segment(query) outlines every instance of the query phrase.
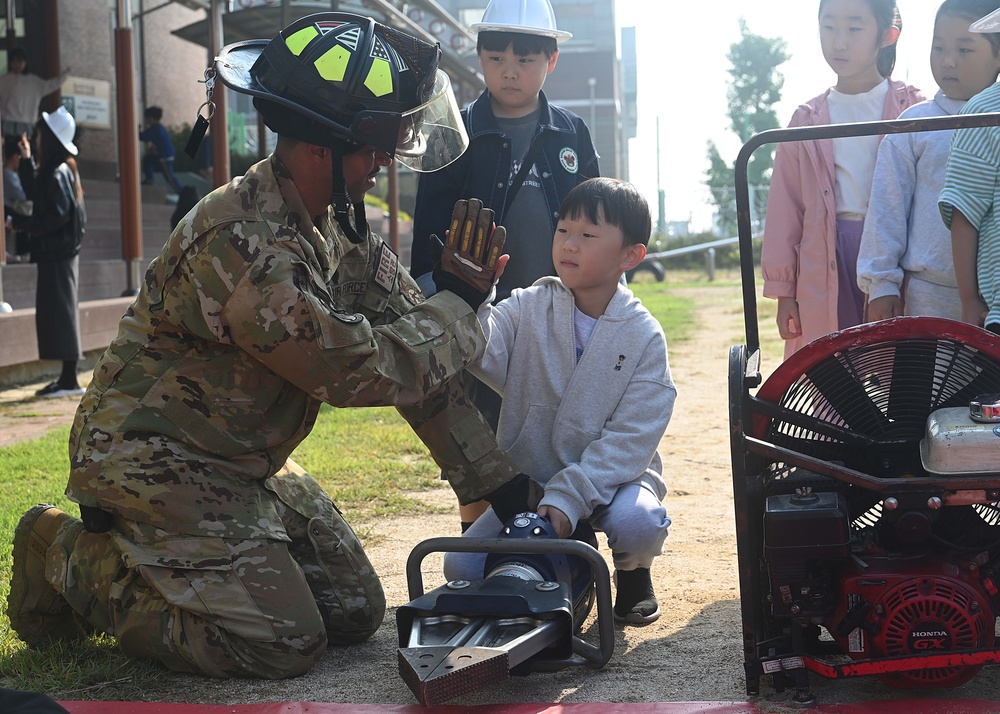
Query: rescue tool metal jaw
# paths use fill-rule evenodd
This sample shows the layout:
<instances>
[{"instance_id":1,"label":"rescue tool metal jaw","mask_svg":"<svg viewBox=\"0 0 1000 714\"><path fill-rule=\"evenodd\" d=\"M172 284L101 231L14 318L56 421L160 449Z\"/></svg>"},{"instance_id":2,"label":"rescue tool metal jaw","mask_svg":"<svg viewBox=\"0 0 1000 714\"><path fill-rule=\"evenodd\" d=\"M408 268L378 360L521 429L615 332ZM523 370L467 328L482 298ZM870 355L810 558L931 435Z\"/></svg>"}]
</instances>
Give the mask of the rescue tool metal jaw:
<instances>
[{"instance_id":1,"label":"rescue tool metal jaw","mask_svg":"<svg viewBox=\"0 0 1000 714\"><path fill-rule=\"evenodd\" d=\"M551 539L512 539L434 538L418 544L409 555L406 568L410 602L397 610L398 658L400 674L422 706L433 706L508 679L511 673L524 674L534 671L555 671L571 666L603 667L611 658L614 648L614 629L609 571L604 559L592 545L575 540ZM538 573L533 564L550 557L574 558L586 566L596 592L599 645L586 642L575 634L587 616L573 599L580 583L530 578L529 572ZM484 552L500 559L500 566L484 579L453 581L424 594L421 565L427 555L437 552ZM495 574L499 568L507 572Z\"/></svg>"}]
</instances>

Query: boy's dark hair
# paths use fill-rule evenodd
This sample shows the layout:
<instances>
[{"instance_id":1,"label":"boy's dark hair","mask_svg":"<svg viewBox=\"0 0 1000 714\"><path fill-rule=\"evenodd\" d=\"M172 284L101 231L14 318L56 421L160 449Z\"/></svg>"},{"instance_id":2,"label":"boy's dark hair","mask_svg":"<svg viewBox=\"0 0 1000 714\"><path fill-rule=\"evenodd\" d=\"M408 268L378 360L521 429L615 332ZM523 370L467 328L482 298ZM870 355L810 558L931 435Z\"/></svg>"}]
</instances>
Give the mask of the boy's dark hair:
<instances>
[{"instance_id":1,"label":"boy's dark hair","mask_svg":"<svg viewBox=\"0 0 1000 714\"><path fill-rule=\"evenodd\" d=\"M651 232L652 222L648 203L633 184L612 178L604 177L596 177L580 183L569 192L560 206L559 218L577 218L583 215L590 223L597 224L603 222L614 226L621 230L623 237L623 247L636 244L647 245Z\"/></svg>"},{"instance_id":2,"label":"boy's dark hair","mask_svg":"<svg viewBox=\"0 0 1000 714\"><path fill-rule=\"evenodd\" d=\"M144 117L151 118L157 121L161 120L163 115L163 111L161 107L157 106L149 106L144 111Z\"/></svg>"},{"instance_id":3,"label":"boy's dark hair","mask_svg":"<svg viewBox=\"0 0 1000 714\"><path fill-rule=\"evenodd\" d=\"M19 138L12 136L6 136L3 141L4 162L15 155L20 155Z\"/></svg>"},{"instance_id":4,"label":"boy's dark hair","mask_svg":"<svg viewBox=\"0 0 1000 714\"><path fill-rule=\"evenodd\" d=\"M483 31L478 34L477 47L477 53L488 52L503 52L512 46L515 55L522 56L539 53L545 54L549 59L557 53L557 43L556 38L517 32Z\"/></svg>"},{"instance_id":5,"label":"boy's dark hair","mask_svg":"<svg viewBox=\"0 0 1000 714\"><path fill-rule=\"evenodd\" d=\"M1000 0L944 0L936 13L935 22L944 16L955 17L965 20L969 20L970 24L982 18L1000 8ZM1000 57L1000 33L996 32L980 33L990 43L995 57Z\"/></svg>"},{"instance_id":6,"label":"boy's dark hair","mask_svg":"<svg viewBox=\"0 0 1000 714\"><path fill-rule=\"evenodd\" d=\"M27 61L26 53L23 49L19 48L12 48L8 53L8 63L16 59Z\"/></svg>"}]
</instances>

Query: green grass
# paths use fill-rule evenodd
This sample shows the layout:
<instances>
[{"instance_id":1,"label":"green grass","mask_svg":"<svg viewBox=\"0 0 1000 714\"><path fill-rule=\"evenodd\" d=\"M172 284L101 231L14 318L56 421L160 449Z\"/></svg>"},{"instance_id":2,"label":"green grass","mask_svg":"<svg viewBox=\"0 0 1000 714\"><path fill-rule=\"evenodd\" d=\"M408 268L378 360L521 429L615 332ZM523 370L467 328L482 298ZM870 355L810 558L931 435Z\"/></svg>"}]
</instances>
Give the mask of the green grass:
<instances>
[{"instance_id":1,"label":"green grass","mask_svg":"<svg viewBox=\"0 0 1000 714\"><path fill-rule=\"evenodd\" d=\"M8 593L13 531L21 515L36 503L47 502L75 514L78 508L63 496L69 466L67 447L69 426L51 431L42 438L0 448L0 487L5 495L0 502L0 574L0 686L48 693L56 699L91 699L124 700L140 699L162 676L162 668L150 663L130 660L117 652L114 639L103 635L81 643L57 646L42 652L31 651L11 632L5 606ZM375 538L362 525L400 513L428 512L429 506L413 497L413 493L448 487L422 444L393 408L337 409L324 406L312 433L296 451L293 458L323 485L354 525L362 524L358 535L370 546ZM634 291L661 322L670 342L686 339L694 328L694 302L670 294L670 282L635 284Z\"/></svg>"},{"instance_id":2,"label":"green grass","mask_svg":"<svg viewBox=\"0 0 1000 714\"><path fill-rule=\"evenodd\" d=\"M686 339L691 335L695 325L693 317L695 306L692 300L671 295L670 290L672 283L666 281L662 282L643 282L631 286L633 291L643 304L659 321L667 337L669 344Z\"/></svg>"}]
</instances>

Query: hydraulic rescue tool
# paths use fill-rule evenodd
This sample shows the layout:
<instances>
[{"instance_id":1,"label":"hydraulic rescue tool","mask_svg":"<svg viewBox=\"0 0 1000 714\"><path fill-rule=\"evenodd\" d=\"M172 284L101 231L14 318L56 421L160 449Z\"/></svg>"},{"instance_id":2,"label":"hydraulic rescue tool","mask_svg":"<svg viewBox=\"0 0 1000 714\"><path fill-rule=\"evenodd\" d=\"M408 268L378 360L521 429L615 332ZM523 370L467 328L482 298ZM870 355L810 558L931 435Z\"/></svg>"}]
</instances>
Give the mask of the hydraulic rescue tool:
<instances>
[{"instance_id":1,"label":"hydraulic rescue tool","mask_svg":"<svg viewBox=\"0 0 1000 714\"><path fill-rule=\"evenodd\" d=\"M406 570L411 602L397 610L398 656L400 675L423 706L433 706L516 675L556 670L575 665L603 668L613 653L613 623L608 566L596 549L597 542L592 530L582 536L580 527L572 539L558 539L548 520L528 511L512 518L496 539L460 538L435 538L420 543L409 555ZM478 552L487 554L483 579L455 580L424 594L420 567L424 557L433 552ZM588 643L577 635L596 600L599 645Z\"/></svg>"}]
</instances>

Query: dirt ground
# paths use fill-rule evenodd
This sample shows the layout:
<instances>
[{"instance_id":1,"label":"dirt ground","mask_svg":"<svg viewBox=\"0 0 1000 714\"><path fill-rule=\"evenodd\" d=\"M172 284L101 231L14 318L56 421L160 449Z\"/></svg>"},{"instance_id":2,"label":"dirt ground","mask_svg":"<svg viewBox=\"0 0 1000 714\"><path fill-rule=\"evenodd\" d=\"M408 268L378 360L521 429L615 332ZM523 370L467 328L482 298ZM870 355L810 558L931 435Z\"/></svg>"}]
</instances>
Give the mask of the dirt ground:
<instances>
[{"instance_id":1,"label":"dirt ground","mask_svg":"<svg viewBox=\"0 0 1000 714\"><path fill-rule=\"evenodd\" d=\"M615 627L615 654L603 670L576 668L513 679L450 702L461 705L525 702L602 702L745 701L728 431L727 388L729 347L744 342L738 287L681 287L675 292L692 297L698 306L698 330L692 339L671 347L671 363L679 394L674 415L661 447L670 492L665 503L673 520L664 554L653 566L654 582L665 616L647 627ZM368 550L385 586L390 609L384 625L371 641L351 648L333 649L310 674L290 681L213 681L191 676L164 674L161 687L148 692L148 700L230 704L269 701L313 701L400 704L414 704L414 698L398 674L394 608L408 601L404 569L406 558L414 545L427 537L457 535L456 515L423 515L355 525L361 530L371 526L378 542ZM813 690L821 703L850 702L916 696L912 690L892 690L877 680L823 681L813 677ZM0 407L0 446L14 434L32 435L54 423L62 423L72 411L72 399L60 404L32 405L38 414L24 419L12 418L9 407ZM994 669L985 671L959 689L941 692L944 696L997 700L1000 696ZM766 710L792 710L790 695L772 693L765 684L756 705ZM442 585L437 555L424 560L424 587ZM439 504L454 502L449 491L442 489L425 496ZM597 642L597 630L592 621L585 631L587 640ZM765 355L765 369L774 367L781 354ZM0 392L0 402L10 394Z\"/></svg>"}]
</instances>

